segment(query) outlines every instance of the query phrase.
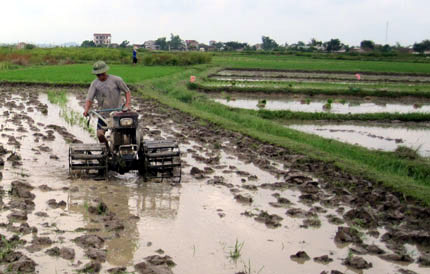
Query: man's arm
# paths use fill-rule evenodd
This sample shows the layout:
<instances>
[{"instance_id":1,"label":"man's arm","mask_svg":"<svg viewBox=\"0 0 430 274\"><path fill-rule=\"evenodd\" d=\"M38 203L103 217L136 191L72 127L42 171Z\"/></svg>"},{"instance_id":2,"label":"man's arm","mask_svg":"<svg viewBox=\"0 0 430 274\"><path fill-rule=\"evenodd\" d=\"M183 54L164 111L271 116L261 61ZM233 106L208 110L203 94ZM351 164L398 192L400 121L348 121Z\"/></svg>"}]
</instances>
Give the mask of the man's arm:
<instances>
[{"instance_id":1,"label":"man's arm","mask_svg":"<svg viewBox=\"0 0 430 274\"><path fill-rule=\"evenodd\" d=\"M117 85L119 89L125 93L126 98L126 102L124 107L129 109L131 104L131 92L127 85L125 83L122 79L123 78L118 77Z\"/></svg>"},{"instance_id":2,"label":"man's arm","mask_svg":"<svg viewBox=\"0 0 430 274\"><path fill-rule=\"evenodd\" d=\"M88 116L88 113L91 108L92 104L96 94L96 89L93 81L90 86L86 100L85 106L84 108L84 112L83 114L85 117Z\"/></svg>"},{"instance_id":3,"label":"man's arm","mask_svg":"<svg viewBox=\"0 0 430 274\"><path fill-rule=\"evenodd\" d=\"M84 108L84 112L83 114L86 118L88 115L88 113L92 105L92 101L88 100L86 100L85 106Z\"/></svg>"},{"instance_id":4,"label":"man's arm","mask_svg":"<svg viewBox=\"0 0 430 274\"><path fill-rule=\"evenodd\" d=\"M125 108L129 109L130 108L131 100L131 93L132 92L128 91L125 93L126 99Z\"/></svg>"}]
</instances>

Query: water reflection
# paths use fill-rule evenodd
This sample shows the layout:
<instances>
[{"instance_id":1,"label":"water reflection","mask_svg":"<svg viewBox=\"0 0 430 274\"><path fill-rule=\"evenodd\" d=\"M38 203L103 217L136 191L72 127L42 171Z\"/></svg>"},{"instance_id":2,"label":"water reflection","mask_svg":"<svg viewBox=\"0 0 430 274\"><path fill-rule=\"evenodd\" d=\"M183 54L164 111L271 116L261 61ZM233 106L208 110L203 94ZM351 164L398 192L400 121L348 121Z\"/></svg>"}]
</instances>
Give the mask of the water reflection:
<instances>
[{"instance_id":1,"label":"water reflection","mask_svg":"<svg viewBox=\"0 0 430 274\"><path fill-rule=\"evenodd\" d=\"M430 156L430 141L428 137L430 132L429 128L425 127L411 127L388 125L390 126L376 125L369 126L365 125L343 124L298 124L294 125L289 125L287 127L314 134L327 138L335 139L344 142L352 144L357 144L367 148L388 151L393 151L400 145L406 146L413 149L417 149L419 154L426 157Z\"/></svg>"},{"instance_id":2,"label":"water reflection","mask_svg":"<svg viewBox=\"0 0 430 274\"><path fill-rule=\"evenodd\" d=\"M417 112L421 113L430 112L430 103L405 102L401 103L387 101L384 99L380 99L372 98L372 101L361 100L357 99L344 99L340 98L335 100L328 98L324 101L318 98L316 99L311 98L301 99L289 97L280 97L273 99L274 98L262 95L260 99L256 98L232 95L227 98L214 98L215 101L231 107L257 110L262 107L258 105L263 98L267 102L263 108L263 109L272 110L285 110L307 112L327 112L343 114L376 113L388 112L389 113L413 113ZM331 109L324 108L328 101L332 102L330 103Z\"/></svg>"}]
</instances>

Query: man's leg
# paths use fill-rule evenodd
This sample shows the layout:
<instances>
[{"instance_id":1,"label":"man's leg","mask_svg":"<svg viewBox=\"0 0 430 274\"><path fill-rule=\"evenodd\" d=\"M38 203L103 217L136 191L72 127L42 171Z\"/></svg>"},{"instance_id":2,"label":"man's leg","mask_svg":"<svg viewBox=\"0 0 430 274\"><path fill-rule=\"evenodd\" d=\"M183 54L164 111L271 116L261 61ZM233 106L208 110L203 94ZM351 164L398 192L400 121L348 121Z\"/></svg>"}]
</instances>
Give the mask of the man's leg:
<instances>
[{"instance_id":1,"label":"man's leg","mask_svg":"<svg viewBox=\"0 0 430 274\"><path fill-rule=\"evenodd\" d=\"M106 124L100 119L99 118L97 125L97 136L100 143L105 143L106 146L109 150L109 146L108 141L105 136L105 130L102 128L106 126Z\"/></svg>"},{"instance_id":2,"label":"man's leg","mask_svg":"<svg viewBox=\"0 0 430 274\"><path fill-rule=\"evenodd\" d=\"M104 144L108 145L108 142L105 136L105 131L100 129L98 130L97 131L97 136L99 140L100 143L106 143Z\"/></svg>"}]
</instances>

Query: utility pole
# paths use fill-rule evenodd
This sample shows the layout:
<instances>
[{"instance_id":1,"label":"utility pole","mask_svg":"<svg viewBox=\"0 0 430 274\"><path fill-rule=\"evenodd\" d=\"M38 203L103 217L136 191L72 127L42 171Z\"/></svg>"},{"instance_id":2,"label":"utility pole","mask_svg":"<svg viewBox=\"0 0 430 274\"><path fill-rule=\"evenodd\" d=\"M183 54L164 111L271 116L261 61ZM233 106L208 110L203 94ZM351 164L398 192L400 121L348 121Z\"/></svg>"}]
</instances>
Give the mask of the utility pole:
<instances>
[{"instance_id":1,"label":"utility pole","mask_svg":"<svg viewBox=\"0 0 430 274\"><path fill-rule=\"evenodd\" d=\"M389 25L389 21L387 21L386 24L386 29L385 40L385 44L388 44L388 35Z\"/></svg>"}]
</instances>

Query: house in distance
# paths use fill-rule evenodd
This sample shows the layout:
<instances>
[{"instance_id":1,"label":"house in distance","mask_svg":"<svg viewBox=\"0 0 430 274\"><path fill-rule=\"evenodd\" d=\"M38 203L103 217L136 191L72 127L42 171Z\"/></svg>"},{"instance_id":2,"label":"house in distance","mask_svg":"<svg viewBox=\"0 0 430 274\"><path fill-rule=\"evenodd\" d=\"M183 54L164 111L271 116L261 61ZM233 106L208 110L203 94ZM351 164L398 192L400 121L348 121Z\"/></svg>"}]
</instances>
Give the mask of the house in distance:
<instances>
[{"instance_id":1,"label":"house in distance","mask_svg":"<svg viewBox=\"0 0 430 274\"><path fill-rule=\"evenodd\" d=\"M93 40L96 46L101 45L107 46L111 44L111 34L109 33L94 33L93 36Z\"/></svg>"}]
</instances>

